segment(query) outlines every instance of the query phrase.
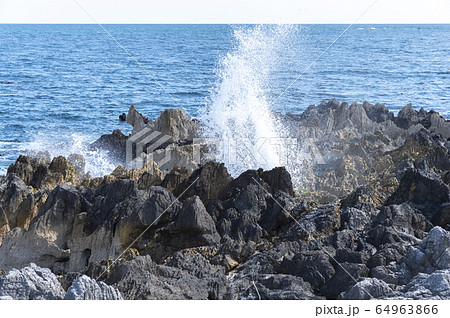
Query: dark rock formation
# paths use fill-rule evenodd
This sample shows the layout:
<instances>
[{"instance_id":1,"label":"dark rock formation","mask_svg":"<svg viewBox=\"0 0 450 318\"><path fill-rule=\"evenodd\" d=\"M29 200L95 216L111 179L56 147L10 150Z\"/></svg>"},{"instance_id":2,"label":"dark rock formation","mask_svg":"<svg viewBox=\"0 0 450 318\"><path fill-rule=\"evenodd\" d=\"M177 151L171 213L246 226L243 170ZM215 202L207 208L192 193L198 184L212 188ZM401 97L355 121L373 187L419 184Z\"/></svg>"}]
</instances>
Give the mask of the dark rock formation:
<instances>
[{"instance_id":1,"label":"dark rock formation","mask_svg":"<svg viewBox=\"0 0 450 318\"><path fill-rule=\"evenodd\" d=\"M169 135L172 139L153 151L155 155L143 168L131 169L120 166L110 175L99 178L85 176L83 157L76 155L51 159L46 153L20 157L8 170L8 175L0 180L0 268L9 272L0 272L0 299L239 299L448 299L450 282L450 173L450 124L435 112L415 111L408 105L396 116L383 105L341 103L331 100L309 108L301 115L279 116L304 144L303 151L308 153L311 144L321 153L322 161L306 160L301 164L304 190L294 189L290 174L282 166L268 171L250 170L233 179L223 164L215 162L197 163L192 158L192 140L196 135L197 123L178 110L167 110L155 121L148 120L132 106L126 119L136 130L146 128ZM107 148L123 157L128 136L116 132L97 141L93 146ZM158 161L170 151L171 156L167 166L160 166Z\"/></svg>"},{"instance_id":2,"label":"dark rock formation","mask_svg":"<svg viewBox=\"0 0 450 318\"><path fill-rule=\"evenodd\" d=\"M107 134L103 135L97 140L91 144L91 149L100 149L108 151L110 158L117 160L118 163L124 164L126 161L126 142L128 137L123 134L120 129L115 129L112 134Z\"/></svg>"}]
</instances>

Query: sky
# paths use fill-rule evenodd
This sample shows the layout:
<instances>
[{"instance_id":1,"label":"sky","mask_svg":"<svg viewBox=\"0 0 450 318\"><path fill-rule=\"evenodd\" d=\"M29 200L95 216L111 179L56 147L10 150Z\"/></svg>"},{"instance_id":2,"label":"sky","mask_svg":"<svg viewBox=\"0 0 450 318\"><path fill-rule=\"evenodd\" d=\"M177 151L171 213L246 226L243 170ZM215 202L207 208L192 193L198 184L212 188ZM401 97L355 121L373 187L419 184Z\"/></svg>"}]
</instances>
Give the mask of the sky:
<instances>
[{"instance_id":1,"label":"sky","mask_svg":"<svg viewBox=\"0 0 450 318\"><path fill-rule=\"evenodd\" d=\"M222 23L227 24L250 23L286 23L295 24L318 23L352 23L368 9L375 0L120 0L0 0L0 23L96 23L133 23ZM356 22L363 24L388 23L450 23L450 0L379 0ZM76 2L85 10L81 9Z\"/></svg>"}]
</instances>

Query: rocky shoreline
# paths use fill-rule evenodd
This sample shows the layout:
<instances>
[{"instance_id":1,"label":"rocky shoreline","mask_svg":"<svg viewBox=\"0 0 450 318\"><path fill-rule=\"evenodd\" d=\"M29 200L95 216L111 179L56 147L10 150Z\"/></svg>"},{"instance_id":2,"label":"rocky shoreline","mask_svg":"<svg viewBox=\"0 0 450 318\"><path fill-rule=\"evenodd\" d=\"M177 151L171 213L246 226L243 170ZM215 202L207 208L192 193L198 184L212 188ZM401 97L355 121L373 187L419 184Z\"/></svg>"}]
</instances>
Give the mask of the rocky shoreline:
<instances>
[{"instance_id":1,"label":"rocky shoreline","mask_svg":"<svg viewBox=\"0 0 450 318\"><path fill-rule=\"evenodd\" d=\"M144 128L170 137L153 149L153 159L142 168L125 169L127 136L118 131L103 136L91 147L106 149L121 165L110 175L93 179L85 170L84 158L79 155L52 158L46 153L19 157L0 181L0 299L372 299L450 299L450 123L433 111L416 111L408 104L396 116L383 105L338 103L337 99L308 107L302 115L287 114L278 116L298 140L303 141L303 162L299 163L301 188L295 187L288 171L280 166L269 171L249 170L234 179L222 163L194 158L194 138L198 137L199 122L190 119L182 110L165 110L157 120L148 120L133 107L122 119L132 125L135 135ZM169 152L170 160L157 164Z\"/></svg>"}]
</instances>

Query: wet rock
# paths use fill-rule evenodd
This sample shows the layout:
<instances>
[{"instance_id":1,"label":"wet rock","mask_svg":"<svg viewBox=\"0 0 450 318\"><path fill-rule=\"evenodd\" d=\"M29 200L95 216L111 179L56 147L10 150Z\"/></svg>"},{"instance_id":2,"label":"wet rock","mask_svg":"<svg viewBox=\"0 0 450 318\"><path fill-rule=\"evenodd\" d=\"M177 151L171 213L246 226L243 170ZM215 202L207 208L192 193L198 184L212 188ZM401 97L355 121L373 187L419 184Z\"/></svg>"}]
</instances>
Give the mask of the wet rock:
<instances>
[{"instance_id":1,"label":"wet rock","mask_svg":"<svg viewBox=\"0 0 450 318\"><path fill-rule=\"evenodd\" d=\"M125 113L121 113L123 114L119 115L119 120L123 122L125 122L127 118L127 115Z\"/></svg>"},{"instance_id":2,"label":"wet rock","mask_svg":"<svg viewBox=\"0 0 450 318\"><path fill-rule=\"evenodd\" d=\"M107 285L103 282L97 282L85 275L83 275L75 280L70 287L64 297L64 300L122 300L122 297L119 291L112 287Z\"/></svg>"},{"instance_id":3,"label":"wet rock","mask_svg":"<svg viewBox=\"0 0 450 318\"><path fill-rule=\"evenodd\" d=\"M74 168L80 177L86 176L85 175L85 171L86 163L85 159L82 155L78 154L71 154L67 159L69 162Z\"/></svg>"},{"instance_id":4,"label":"wet rock","mask_svg":"<svg viewBox=\"0 0 450 318\"><path fill-rule=\"evenodd\" d=\"M129 136L124 135L121 130L117 129L111 134L106 134L101 136L100 138L90 145L90 149L98 149L102 150L107 151L109 156L112 160L116 160L118 164L125 164L126 160L126 142Z\"/></svg>"},{"instance_id":5,"label":"wet rock","mask_svg":"<svg viewBox=\"0 0 450 318\"><path fill-rule=\"evenodd\" d=\"M56 300L64 298L64 291L56 276L48 269L39 267L32 263L20 270L14 269L10 270L5 276L0 277L0 297L9 297L15 300Z\"/></svg>"}]
</instances>

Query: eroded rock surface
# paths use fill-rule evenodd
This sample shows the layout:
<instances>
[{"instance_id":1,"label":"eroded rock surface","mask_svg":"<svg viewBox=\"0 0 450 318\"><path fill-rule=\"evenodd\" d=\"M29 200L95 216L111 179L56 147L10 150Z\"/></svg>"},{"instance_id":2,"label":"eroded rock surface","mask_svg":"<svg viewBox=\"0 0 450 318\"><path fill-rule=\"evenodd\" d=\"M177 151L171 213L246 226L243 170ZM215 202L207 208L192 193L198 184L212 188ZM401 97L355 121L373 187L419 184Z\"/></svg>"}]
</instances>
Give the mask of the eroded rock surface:
<instances>
[{"instance_id":1,"label":"eroded rock surface","mask_svg":"<svg viewBox=\"0 0 450 318\"><path fill-rule=\"evenodd\" d=\"M301 115L280 115L302 140L322 156L323 161L306 160L303 165L304 190L296 189L286 168L250 170L233 179L223 164L209 161L199 165L192 160L192 141L199 125L179 110L166 110L156 121L148 120L135 109L130 109L127 119L137 131L144 128L169 135L170 139L154 151L155 156L173 155L166 166L159 166L157 156L144 167L132 169L120 166L110 175L94 179L85 174L83 158L78 156L51 158L44 153L33 157L21 156L0 181L0 270L0 299L276 299L449 299L450 241L450 158L450 123L434 112L416 111L409 105L396 116L383 105L341 103L331 100L309 108ZM99 140L113 151L122 151L129 137L115 132L112 137L103 137ZM69 290L65 293L54 274ZM53 286L47 294L42 289L49 284Z\"/></svg>"}]
</instances>

